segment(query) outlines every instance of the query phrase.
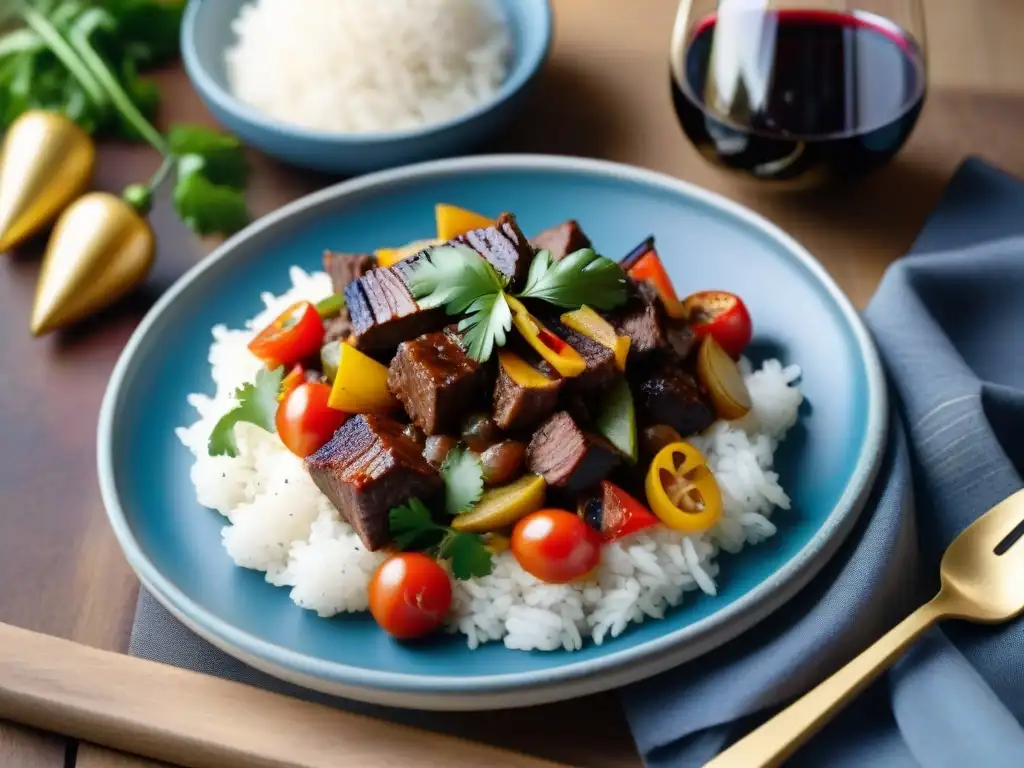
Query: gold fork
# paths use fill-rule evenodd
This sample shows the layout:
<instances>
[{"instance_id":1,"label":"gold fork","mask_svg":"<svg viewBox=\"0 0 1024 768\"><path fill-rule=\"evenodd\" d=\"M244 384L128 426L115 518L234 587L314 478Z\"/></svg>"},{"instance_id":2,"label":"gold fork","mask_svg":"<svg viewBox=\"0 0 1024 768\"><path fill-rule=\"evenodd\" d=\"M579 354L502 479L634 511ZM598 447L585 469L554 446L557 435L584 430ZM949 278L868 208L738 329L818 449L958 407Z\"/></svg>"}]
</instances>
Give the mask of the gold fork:
<instances>
[{"instance_id":1,"label":"gold fork","mask_svg":"<svg viewBox=\"0 0 1024 768\"><path fill-rule=\"evenodd\" d=\"M706 764L705 768L770 768L779 765L790 756L849 701L901 655L917 637L942 619L956 618L981 623L1007 622L1024 612L1024 493L1023 489L995 506L962 532L946 550L941 563L941 587L936 597L918 609L848 664L781 712Z\"/></svg>"}]
</instances>

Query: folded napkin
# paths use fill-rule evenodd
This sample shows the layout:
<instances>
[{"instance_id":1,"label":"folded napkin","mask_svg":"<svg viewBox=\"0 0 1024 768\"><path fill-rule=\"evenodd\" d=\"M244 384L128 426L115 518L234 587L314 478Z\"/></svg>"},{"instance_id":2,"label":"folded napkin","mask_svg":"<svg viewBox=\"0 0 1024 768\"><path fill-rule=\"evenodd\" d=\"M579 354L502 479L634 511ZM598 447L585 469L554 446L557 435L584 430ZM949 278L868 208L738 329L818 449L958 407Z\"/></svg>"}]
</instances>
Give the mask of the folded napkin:
<instances>
[{"instance_id":1,"label":"folded napkin","mask_svg":"<svg viewBox=\"0 0 1024 768\"><path fill-rule=\"evenodd\" d=\"M621 693L638 746L650 767L699 766L778 707L822 679L917 606L935 586L939 558L947 543L975 517L1022 485L1016 467L1024 467L1024 349L1012 336L1024 327L1024 185L974 160L965 163L910 255L890 270L867 315L891 374L899 412L876 493L843 550L799 596L744 636L713 653ZM950 625L932 632L909 656L806 747L791 763L798 766L970 766L980 768L1024 767L1024 621L1000 629ZM143 590L132 631L131 654L362 712L465 736L470 723L456 715L388 709L314 694L268 677L226 655L185 629Z\"/></svg>"},{"instance_id":2,"label":"folded napkin","mask_svg":"<svg viewBox=\"0 0 1024 768\"><path fill-rule=\"evenodd\" d=\"M891 441L874 496L850 540L819 577L790 603L741 638L708 655L621 692L625 709L640 751L651 768L699 766L858 653L937 589L940 556L958 533L996 503L1021 488L1024 465L1024 184L976 160L968 160L959 170L909 255L891 266L865 314L889 373L895 408ZM792 766L893 766L1007 768L1024 766L1024 620L996 628L947 623L931 631L906 657L790 761Z\"/></svg>"}]
</instances>

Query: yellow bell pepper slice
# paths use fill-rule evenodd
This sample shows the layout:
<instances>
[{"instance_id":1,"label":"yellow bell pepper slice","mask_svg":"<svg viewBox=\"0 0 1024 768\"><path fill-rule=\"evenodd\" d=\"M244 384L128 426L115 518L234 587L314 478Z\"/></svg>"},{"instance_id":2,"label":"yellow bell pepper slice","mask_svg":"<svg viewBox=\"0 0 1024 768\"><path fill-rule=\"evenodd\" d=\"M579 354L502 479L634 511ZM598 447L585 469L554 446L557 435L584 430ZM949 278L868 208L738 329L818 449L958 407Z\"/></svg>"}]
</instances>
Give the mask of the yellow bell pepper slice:
<instances>
[{"instance_id":1,"label":"yellow bell pepper slice","mask_svg":"<svg viewBox=\"0 0 1024 768\"><path fill-rule=\"evenodd\" d=\"M583 305L579 309L563 314L560 319L565 326L583 335L612 350L615 354L616 365L620 371L624 371L631 341L629 336L619 336L611 324L590 307Z\"/></svg>"},{"instance_id":2,"label":"yellow bell pepper slice","mask_svg":"<svg viewBox=\"0 0 1024 768\"><path fill-rule=\"evenodd\" d=\"M720 489L702 453L688 442L676 442L670 444L657 453L648 470L645 487L648 504L657 517L668 527L687 533L698 533L710 529L720 518L723 505Z\"/></svg>"},{"instance_id":3,"label":"yellow bell pepper slice","mask_svg":"<svg viewBox=\"0 0 1024 768\"><path fill-rule=\"evenodd\" d=\"M495 220L474 212L450 204L437 204L435 208L435 212L437 232L437 239L443 243L470 231L495 225Z\"/></svg>"},{"instance_id":4,"label":"yellow bell pepper slice","mask_svg":"<svg viewBox=\"0 0 1024 768\"><path fill-rule=\"evenodd\" d=\"M375 250L375 255L380 267L389 267L399 262L416 255L424 249L441 244L442 240L432 239L421 239L397 248L383 248Z\"/></svg>"},{"instance_id":5,"label":"yellow bell pepper slice","mask_svg":"<svg viewBox=\"0 0 1024 768\"><path fill-rule=\"evenodd\" d=\"M566 342L555 335L534 318L519 300L511 296L505 296L513 315L513 324L528 343L540 356L553 366L562 377L576 377L586 370L586 363L582 356Z\"/></svg>"},{"instance_id":6,"label":"yellow bell pepper slice","mask_svg":"<svg viewBox=\"0 0 1024 768\"><path fill-rule=\"evenodd\" d=\"M385 413L396 409L400 405L387 386L388 368L347 343L340 343L337 372L328 401L330 407L350 414L367 413Z\"/></svg>"}]
</instances>

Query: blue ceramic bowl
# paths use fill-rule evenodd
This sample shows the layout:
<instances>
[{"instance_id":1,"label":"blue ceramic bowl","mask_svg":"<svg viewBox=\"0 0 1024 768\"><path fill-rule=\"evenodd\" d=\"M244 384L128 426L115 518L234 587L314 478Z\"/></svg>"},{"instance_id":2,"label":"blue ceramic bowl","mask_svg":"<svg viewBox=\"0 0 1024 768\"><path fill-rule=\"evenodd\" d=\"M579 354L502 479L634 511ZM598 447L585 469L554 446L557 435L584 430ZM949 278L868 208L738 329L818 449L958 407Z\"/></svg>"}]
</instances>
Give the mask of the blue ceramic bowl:
<instances>
[{"instance_id":1,"label":"blue ceramic bowl","mask_svg":"<svg viewBox=\"0 0 1024 768\"><path fill-rule=\"evenodd\" d=\"M236 38L231 24L247 0L190 0L180 33L182 54L188 76L214 117L225 127L247 143L287 163L329 173L351 175L431 159L467 153L481 146L515 114L526 98L549 52L554 24L549 0L496 0L512 33L513 51L507 78L496 94L475 108L444 122L407 130L361 134L347 134L316 131L282 123L247 106L232 95L228 86L224 55Z\"/></svg>"},{"instance_id":2,"label":"blue ceramic bowl","mask_svg":"<svg viewBox=\"0 0 1024 768\"><path fill-rule=\"evenodd\" d=\"M818 263L791 238L741 206L672 178L615 164L571 158L484 156L429 163L359 178L318 192L258 221L191 270L152 309L129 342L115 370L101 412L98 447L101 488L117 539L144 584L174 615L217 646L266 672L317 690L383 704L430 709L462 709L527 705L591 693L647 677L709 650L744 631L790 598L821 568L853 526L880 461L886 426L886 395L877 354L857 314ZM185 395L213 389L207 356L214 324L238 327L262 308L261 291L283 292L289 285L289 265L318 270L324 247L354 252L431 235L434 205L441 200L491 214L512 210L529 233L574 216L604 253L620 256L652 232L678 290L725 289L744 296L756 328L751 354L800 364L807 407L778 453L776 464L794 507L776 513L777 536L736 556L722 555L718 597L691 594L662 620L649 620L598 646L589 642L580 652L520 652L493 643L471 652L460 635L411 646L394 642L365 614L323 619L290 603L287 590L267 585L261 574L234 567L221 544L222 517L198 505L189 476L192 458L173 432L196 418Z\"/></svg>"}]
</instances>

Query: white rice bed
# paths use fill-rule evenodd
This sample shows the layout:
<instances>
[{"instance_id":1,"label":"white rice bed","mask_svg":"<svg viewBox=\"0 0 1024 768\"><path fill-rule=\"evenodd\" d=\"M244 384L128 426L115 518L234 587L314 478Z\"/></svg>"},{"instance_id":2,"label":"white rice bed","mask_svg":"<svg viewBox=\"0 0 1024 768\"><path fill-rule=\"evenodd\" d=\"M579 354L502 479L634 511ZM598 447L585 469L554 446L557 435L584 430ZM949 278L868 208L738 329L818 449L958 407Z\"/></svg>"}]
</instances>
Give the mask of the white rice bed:
<instances>
[{"instance_id":1,"label":"white rice bed","mask_svg":"<svg viewBox=\"0 0 1024 768\"><path fill-rule=\"evenodd\" d=\"M630 623L663 617L667 608L681 604L685 593L698 590L715 596L719 551L736 553L777 533L771 517L775 508L789 509L789 499L772 468L775 449L795 420L803 396L795 384L800 368L769 360L755 372L744 359L741 363L753 401L752 412L740 422L718 422L704 435L691 439L705 454L723 493L724 513L718 524L705 534L686 536L662 526L604 546L601 564L592 580L569 585L546 585L521 569L509 551L496 555L491 576L456 583L448 630L465 634L469 647L500 639L508 648L528 650L579 650L587 638L598 644L623 632ZM324 272L309 274L294 266L290 273L294 286L283 295L262 294L266 309L250 321L244 331L215 326L209 355L216 395L193 394L188 397L200 420L176 432L196 457L191 473L199 503L224 515L230 523L221 530L226 551L238 566L264 571L269 583L288 588L294 603L323 617L368 610L368 581L386 554L366 552L358 537L311 480L300 460L286 449L278 437L249 424L237 425L238 457L209 457L206 446L212 426L233 404L232 394L238 386L253 380L261 364L246 348L254 329L262 328L295 300L319 301L332 293L330 279Z\"/></svg>"}]
</instances>

